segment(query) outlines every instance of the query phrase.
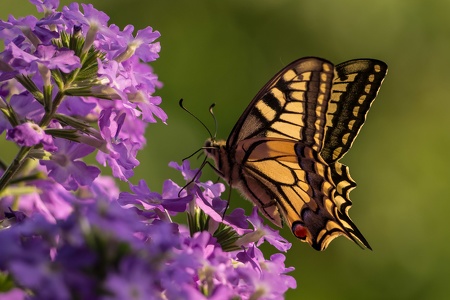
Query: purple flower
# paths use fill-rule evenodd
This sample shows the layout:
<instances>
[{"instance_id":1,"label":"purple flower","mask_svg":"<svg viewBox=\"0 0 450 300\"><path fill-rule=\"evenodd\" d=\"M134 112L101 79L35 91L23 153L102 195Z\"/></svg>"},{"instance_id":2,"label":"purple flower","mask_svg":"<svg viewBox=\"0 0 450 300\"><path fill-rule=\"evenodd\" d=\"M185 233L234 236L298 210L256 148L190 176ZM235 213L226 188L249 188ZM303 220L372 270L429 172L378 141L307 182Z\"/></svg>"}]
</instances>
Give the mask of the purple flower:
<instances>
[{"instance_id":1,"label":"purple flower","mask_svg":"<svg viewBox=\"0 0 450 300\"><path fill-rule=\"evenodd\" d=\"M112 202L98 201L93 203L83 212L83 216L73 215L72 218L84 218L89 222L91 227L95 227L95 230L99 230L106 236L112 236L119 241L132 244L136 247L143 247L142 241L136 238L136 235L141 234L141 236L147 236L151 227L146 226L145 224L136 219L136 215L133 211L122 208L116 201ZM80 231L80 235L85 234Z\"/></svg>"},{"instance_id":2,"label":"purple flower","mask_svg":"<svg viewBox=\"0 0 450 300\"><path fill-rule=\"evenodd\" d=\"M153 29L149 26L144 29L138 31L135 39L131 41L131 35L130 40L128 44L133 44L133 47L136 48L136 55L145 62L155 61L159 57L158 53L161 48L159 42L153 43L156 39L160 37L160 33L157 31L153 31Z\"/></svg>"},{"instance_id":3,"label":"purple flower","mask_svg":"<svg viewBox=\"0 0 450 300\"><path fill-rule=\"evenodd\" d=\"M138 87L142 90L146 89L151 94L157 89L155 88L160 88L164 85L158 80L158 77L154 73L153 68L149 64L143 63L139 60L137 56L131 56L130 58L122 62L123 70L126 71L126 74L129 74L130 81L132 85Z\"/></svg>"},{"instance_id":4,"label":"purple flower","mask_svg":"<svg viewBox=\"0 0 450 300\"><path fill-rule=\"evenodd\" d=\"M7 130L6 139L13 141L20 146L24 146L29 147L42 143L45 149L49 151L55 151L57 148L54 146L52 137L44 132L37 124L26 122L11 129Z\"/></svg>"},{"instance_id":5,"label":"purple flower","mask_svg":"<svg viewBox=\"0 0 450 300\"><path fill-rule=\"evenodd\" d=\"M128 257L122 261L121 261L117 271L107 274L104 286L109 293L100 298L103 300L124 299L143 300L153 298L158 298L158 294L161 295L161 291L155 290L155 287L151 284L153 281L157 281L157 278L153 278L152 273L147 264L141 260L134 257Z\"/></svg>"},{"instance_id":6,"label":"purple flower","mask_svg":"<svg viewBox=\"0 0 450 300\"><path fill-rule=\"evenodd\" d=\"M279 250L285 252L291 248L291 244L285 239L279 235L279 232L266 225L264 225L262 220L259 216L257 207L254 207L252 213L248 219L248 220L253 226L255 230L254 232L244 235L238 242L238 244L246 244L252 242L256 242L257 245L263 244L264 239Z\"/></svg>"},{"instance_id":7,"label":"purple flower","mask_svg":"<svg viewBox=\"0 0 450 300\"><path fill-rule=\"evenodd\" d=\"M179 171L180 171L184 178L187 182L194 181L194 177L196 181L201 175L201 174L200 170L196 169L191 170L189 160L184 160L181 166L177 163L175 162L171 162L170 161L169 166Z\"/></svg>"},{"instance_id":8,"label":"purple flower","mask_svg":"<svg viewBox=\"0 0 450 300\"><path fill-rule=\"evenodd\" d=\"M20 290L19 288L15 288L8 291L4 292L1 293L1 297L4 299L19 300L25 300L27 296L28 295L26 291Z\"/></svg>"},{"instance_id":9,"label":"purple flower","mask_svg":"<svg viewBox=\"0 0 450 300\"><path fill-rule=\"evenodd\" d=\"M45 66L50 70L54 69L58 69L65 73L68 73L81 66L79 57L75 56L73 51L69 50L57 50L56 46L50 45L47 46L43 45L38 45L35 55L30 54L24 51L17 47L14 43L10 43L7 48L11 53L15 60L18 60L22 62L15 62L15 64L28 64L39 63Z\"/></svg>"},{"instance_id":10,"label":"purple flower","mask_svg":"<svg viewBox=\"0 0 450 300\"><path fill-rule=\"evenodd\" d=\"M87 145L61 139L55 139L55 144L58 149L58 152L53 153L50 160L41 160L40 163L46 167L48 171L48 175L56 181L63 185L67 190L75 190L80 186L86 186L92 183L95 178L100 174L100 170L93 166L89 166L79 159L86 156L94 150L94 148Z\"/></svg>"},{"instance_id":11,"label":"purple flower","mask_svg":"<svg viewBox=\"0 0 450 300\"><path fill-rule=\"evenodd\" d=\"M179 190L179 187L169 180L164 183L163 191L163 195L153 192L151 192L144 180L140 180L137 186L130 185L130 189L134 194L124 192L120 194L118 201L121 205L133 205L144 211L153 210L157 209L162 212L166 209L171 212L182 212L186 210L186 204L192 200L191 196L178 197L177 194Z\"/></svg>"},{"instance_id":12,"label":"purple flower","mask_svg":"<svg viewBox=\"0 0 450 300\"><path fill-rule=\"evenodd\" d=\"M269 261L265 263L265 267L267 267L267 273L274 274L279 274L279 278L281 282L280 286L285 288L282 290L278 290L278 292L283 294L288 288L295 289L296 287L296 282L294 278L285 274L293 271L296 269L293 267L285 267L285 261L286 257L283 254L277 253L271 256Z\"/></svg>"},{"instance_id":13,"label":"purple flower","mask_svg":"<svg viewBox=\"0 0 450 300\"><path fill-rule=\"evenodd\" d=\"M127 138L120 138L123 125L127 116L125 113L119 114L118 110L106 109L100 114L99 125L102 136L107 142L109 153L97 153L97 161L104 165L109 164L113 171L113 175L118 178L125 181L134 174L133 169L140 163L136 158L137 151L140 146L139 143Z\"/></svg>"},{"instance_id":14,"label":"purple flower","mask_svg":"<svg viewBox=\"0 0 450 300\"><path fill-rule=\"evenodd\" d=\"M297 286L294 278L285 274L294 270L294 268L285 268L284 262L285 258L283 254L273 254L269 260L264 259L262 252L257 247L253 246L246 251L241 252L237 254L237 260L243 264L242 267L236 270L242 280L237 289L239 290L239 294L245 298L282 299L285 292L290 288L294 288Z\"/></svg>"},{"instance_id":15,"label":"purple flower","mask_svg":"<svg viewBox=\"0 0 450 300\"><path fill-rule=\"evenodd\" d=\"M100 200L110 202L118 198L119 191L111 177L98 176L89 187L80 187L79 192L82 197L75 195L53 180L37 180L30 182L27 186L23 187L27 192L18 199L14 197L3 197L0 206L0 211L9 212L10 208L16 205L18 210L30 216L36 213L42 214L45 218L51 222L58 220L65 219L72 213L74 207L80 203L88 203Z\"/></svg>"},{"instance_id":16,"label":"purple flower","mask_svg":"<svg viewBox=\"0 0 450 300\"><path fill-rule=\"evenodd\" d=\"M197 206L215 221L218 222L222 222L224 210L226 208L227 202L218 198L224 190L225 192L225 186L219 182L215 184L210 181L203 183L199 182L198 179L201 174L198 169L191 170L189 160L184 160L181 166L174 162L170 162L168 165L180 171L187 182L188 183L193 183L185 188L192 190L191 193L196 196L195 199ZM195 181L191 182L195 177Z\"/></svg>"},{"instance_id":17,"label":"purple flower","mask_svg":"<svg viewBox=\"0 0 450 300\"><path fill-rule=\"evenodd\" d=\"M245 214L245 210L241 208L237 208L225 216L224 220L224 224L225 223L233 227L239 234L243 234L248 231L248 224L247 217Z\"/></svg>"},{"instance_id":18,"label":"purple flower","mask_svg":"<svg viewBox=\"0 0 450 300\"><path fill-rule=\"evenodd\" d=\"M110 61L106 62L98 61L99 67L99 73L117 93L123 100L127 100L131 102L134 109L135 105L141 109L144 121L152 123L157 122L153 115L165 122L167 121L167 116L163 110L158 106L161 102L161 97L152 96L156 87L161 87L161 84L153 73L151 68L147 65L140 62L137 56L133 56L121 64L115 61Z\"/></svg>"},{"instance_id":19,"label":"purple flower","mask_svg":"<svg viewBox=\"0 0 450 300\"><path fill-rule=\"evenodd\" d=\"M9 212L4 211L5 218L10 219L14 219L14 221L18 222L22 222L27 216L22 212L20 211L16 211L12 210L9 206Z\"/></svg>"},{"instance_id":20,"label":"purple flower","mask_svg":"<svg viewBox=\"0 0 450 300\"><path fill-rule=\"evenodd\" d=\"M17 282L33 291L36 299L68 299L77 294L82 298L93 298L95 292L94 286L100 281L94 277L95 270L91 270L88 277L89 268L98 265L99 259L95 246L88 243L87 235L93 235L88 228L83 228L79 222L83 217L74 217L56 224L50 224L37 214L35 217L27 219L9 230L0 231L0 241L5 244L4 250L0 254L0 268L9 270ZM87 206L87 212L95 211L96 206ZM81 235L80 229L86 231Z\"/></svg>"},{"instance_id":21,"label":"purple flower","mask_svg":"<svg viewBox=\"0 0 450 300\"><path fill-rule=\"evenodd\" d=\"M94 8L92 4L81 4L83 10L83 14L79 9L79 3L72 3L68 6L63 8L62 12L64 17L67 21L68 27L70 28L76 25L78 26L83 25L87 26L89 28L93 28L101 33L112 37L112 33L108 28L108 23L109 17L105 13L98 10Z\"/></svg>"},{"instance_id":22,"label":"purple flower","mask_svg":"<svg viewBox=\"0 0 450 300\"><path fill-rule=\"evenodd\" d=\"M85 187L81 187L81 191L84 195L82 201L90 200L92 202L99 200L109 202L115 201L119 196L119 189L116 184L113 178L109 176L98 176L89 186Z\"/></svg>"},{"instance_id":23,"label":"purple flower","mask_svg":"<svg viewBox=\"0 0 450 300\"><path fill-rule=\"evenodd\" d=\"M153 43L156 39L160 37L160 33L154 30L150 27L138 31L136 37L131 36L135 27L127 25L121 35L121 39L118 40L126 45L126 49L122 49L122 54L115 59L119 61L123 61L131 57L134 53L138 57L144 62L148 62L156 60L159 56L158 53L161 48L159 42Z\"/></svg>"},{"instance_id":24,"label":"purple flower","mask_svg":"<svg viewBox=\"0 0 450 300\"><path fill-rule=\"evenodd\" d=\"M73 210L72 204L76 202L76 198L60 185L48 180L37 180L33 182L33 186L26 187L32 190L21 197L17 204L19 210L30 216L36 213L39 213L46 217L49 221L66 218ZM3 197L1 204L1 210L8 210L18 200L11 197Z\"/></svg>"},{"instance_id":25,"label":"purple flower","mask_svg":"<svg viewBox=\"0 0 450 300\"><path fill-rule=\"evenodd\" d=\"M9 268L16 279L22 286L26 286L30 289L36 291L35 299L70 299L71 291L64 285L63 276L56 268L52 268L52 264L46 261L45 261L40 264L34 262L30 263L22 263L22 261L12 262ZM41 288L45 285L45 289Z\"/></svg>"},{"instance_id":26,"label":"purple flower","mask_svg":"<svg viewBox=\"0 0 450 300\"><path fill-rule=\"evenodd\" d=\"M89 101L90 100L83 97L67 97L58 108L58 113L70 116L88 116L97 106L97 104Z\"/></svg>"},{"instance_id":27,"label":"purple flower","mask_svg":"<svg viewBox=\"0 0 450 300\"><path fill-rule=\"evenodd\" d=\"M160 97L158 96L155 97L151 96L147 97L149 98L145 97L145 99L142 103L138 103L138 107L142 109L143 115L143 120L152 123L156 123L156 119L152 116L154 115L164 122L166 124L167 116L163 110L158 106L162 101Z\"/></svg>"},{"instance_id":28,"label":"purple flower","mask_svg":"<svg viewBox=\"0 0 450 300\"><path fill-rule=\"evenodd\" d=\"M49 223L41 216L38 215L32 218L26 219L21 223L13 227L9 230L4 230L0 231L0 240L3 246L0 255L0 270L7 268L16 281L22 285L38 291L45 294L48 291L52 291L55 298L49 298L47 299L66 298L69 296L69 291L65 290L58 277L50 275L53 271L49 264L49 256L51 247L56 243L56 238L57 228L53 225ZM45 291L41 289L42 285L46 287Z\"/></svg>"},{"instance_id":29,"label":"purple flower","mask_svg":"<svg viewBox=\"0 0 450 300\"><path fill-rule=\"evenodd\" d=\"M26 46L30 47L29 41L39 42L33 32L34 29L38 20L35 16L29 16L22 18L16 19L12 16L10 16L7 21L0 20L0 38L4 41L5 45L9 44L14 43L20 44L25 43ZM26 32L26 29L30 29L28 36L28 41L26 41L24 31Z\"/></svg>"},{"instance_id":30,"label":"purple flower","mask_svg":"<svg viewBox=\"0 0 450 300\"><path fill-rule=\"evenodd\" d=\"M36 6L38 12L42 12L46 13L49 12L53 12L58 8L59 4L59 0L30 0L30 2Z\"/></svg>"},{"instance_id":31,"label":"purple flower","mask_svg":"<svg viewBox=\"0 0 450 300\"><path fill-rule=\"evenodd\" d=\"M23 92L23 93L12 95L9 104L11 108L16 114L19 118L34 121L32 122L37 123L44 114L44 110L41 104L36 101L31 94L27 92ZM12 127L9 121L4 114L0 114L0 133L7 129L11 129Z\"/></svg>"}]
</instances>

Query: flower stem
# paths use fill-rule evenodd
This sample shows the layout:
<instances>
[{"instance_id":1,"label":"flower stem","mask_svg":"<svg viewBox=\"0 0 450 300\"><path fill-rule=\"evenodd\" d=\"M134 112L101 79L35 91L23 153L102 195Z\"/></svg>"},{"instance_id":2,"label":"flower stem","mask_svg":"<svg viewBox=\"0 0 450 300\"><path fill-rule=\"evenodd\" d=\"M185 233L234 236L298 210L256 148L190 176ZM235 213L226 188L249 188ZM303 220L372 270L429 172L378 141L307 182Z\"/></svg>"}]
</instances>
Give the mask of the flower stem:
<instances>
[{"instance_id":1,"label":"flower stem","mask_svg":"<svg viewBox=\"0 0 450 300\"><path fill-rule=\"evenodd\" d=\"M45 129L53 118L55 114L57 109L64 98L65 96L60 90L55 97L52 103L50 110L46 111L39 124L40 127L44 129Z\"/></svg>"},{"instance_id":2,"label":"flower stem","mask_svg":"<svg viewBox=\"0 0 450 300\"><path fill-rule=\"evenodd\" d=\"M0 179L0 191L2 191L21 167L26 159L28 154L32 148L33 147L21 147L19 151L16 156L12 162L8 167L3 174Z\"/></svg>"},{"instance_id":3,"label":"flower stem","mask_svg":"<svg viewBox=\"0 0 450 300\"><path fill-rule=\"evenodd\" d=\"M8 185L13 177L18 171L22 166L28 156L29 152L35 147L24 147L26 146L20 148L20 149L16 156L12 162L7 168L3 174L0 179L0 192ZM52 102L50 109L45 108L45 112L46 111L39 124L42 129L46 128L56 113L57 109L65 96L63 92L59 91Z\"/></svg>"}]
</instances>

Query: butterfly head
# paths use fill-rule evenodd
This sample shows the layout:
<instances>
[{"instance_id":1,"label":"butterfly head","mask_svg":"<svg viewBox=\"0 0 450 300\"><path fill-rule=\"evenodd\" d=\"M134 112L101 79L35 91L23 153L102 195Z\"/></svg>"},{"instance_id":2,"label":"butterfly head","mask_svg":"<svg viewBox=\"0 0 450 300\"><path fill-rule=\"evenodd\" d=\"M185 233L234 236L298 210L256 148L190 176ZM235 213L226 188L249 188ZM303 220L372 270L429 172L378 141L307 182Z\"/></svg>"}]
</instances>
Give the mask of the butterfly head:
<instances>
[{"instance_id":1,"label":"butterfly head","mask_svg":"<svg viewBox=\"0 0 450 300\"><path fill-rule=\"evenodd\" d=\"M212 138L208 138L205 142L203 147L205 154L209 157L214 159L215 161L215 157L220 154L219 153L224 151L226 145L225 141L220 140L218 141Z\"/></svg>"},{"instance_id":2,"label":"butterfly head","mask_svg":"<svg viewBox=\"0 0 450 300\"><path fill-rule=\"evenodd\" d=\"M227 152L228 153L226 146L226 142L223 140L216 141L213 137L206 140L203 148L205 153L207 157L213 159L215 166L214 170L223 178L228 182L229 168Z\"/></svg>"}]
</instances>

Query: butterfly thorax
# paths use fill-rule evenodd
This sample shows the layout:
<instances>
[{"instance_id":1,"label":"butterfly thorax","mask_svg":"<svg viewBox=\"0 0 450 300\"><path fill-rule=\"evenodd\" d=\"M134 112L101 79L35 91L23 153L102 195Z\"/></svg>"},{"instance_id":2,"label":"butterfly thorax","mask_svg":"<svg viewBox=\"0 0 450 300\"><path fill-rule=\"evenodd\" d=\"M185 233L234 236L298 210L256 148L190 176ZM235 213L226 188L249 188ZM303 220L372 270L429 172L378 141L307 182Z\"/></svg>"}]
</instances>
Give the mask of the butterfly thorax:
<instances>
[{"instance_id":1,"label":"butterfly thorax","mask_svg":"<svg viewBox=\"0 0 450 300\"><path fill-rule=\"evenodd\" d=\"M214 160L215 166L214 171L221 177L229 184L231 185L231 178L233 178L233 164L230 160L230 155L232 152L227 146L225 140L219 140L217 141L212 139L208 139L205 143L203 147L206 155Z\"/></svg>"}]
</instances>

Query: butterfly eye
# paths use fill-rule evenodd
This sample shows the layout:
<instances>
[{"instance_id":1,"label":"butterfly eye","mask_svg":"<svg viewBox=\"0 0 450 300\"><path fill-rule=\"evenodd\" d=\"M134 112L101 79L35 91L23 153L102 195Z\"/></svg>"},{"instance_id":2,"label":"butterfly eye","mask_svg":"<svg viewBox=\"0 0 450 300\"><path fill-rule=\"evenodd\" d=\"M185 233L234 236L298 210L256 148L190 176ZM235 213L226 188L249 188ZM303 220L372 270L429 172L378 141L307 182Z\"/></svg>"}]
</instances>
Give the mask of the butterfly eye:
<instances>
[{"instance_id":1,"label":"butterfly eye","mask_svg":"<svg viewBox=\"0 0 450 300\"><path fill-rule=\"evenodd\" d=\"M204 145L205 148L209 148L213 146L213 142L209 139L207 139Z\"/></svg>"},{"instance_id":2,"label":"butterfly eye","mask_svg":"<svg viewBox=\"0 0 450 300\"><path fill-rule=\"evenodd\" d=\"M292 224L292 231L295 236L301 240L306 240L307 235L308 231L306 227L300 222L297 221Z\"/></svg>"}]
</instances>

